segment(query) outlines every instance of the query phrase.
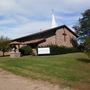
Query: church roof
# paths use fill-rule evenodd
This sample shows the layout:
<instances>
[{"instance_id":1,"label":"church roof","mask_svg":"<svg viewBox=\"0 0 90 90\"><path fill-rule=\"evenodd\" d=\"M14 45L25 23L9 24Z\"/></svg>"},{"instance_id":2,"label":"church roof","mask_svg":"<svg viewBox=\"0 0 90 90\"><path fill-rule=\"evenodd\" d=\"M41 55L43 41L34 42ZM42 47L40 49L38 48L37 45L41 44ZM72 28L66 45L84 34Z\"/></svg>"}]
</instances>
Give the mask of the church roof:
<instances>
[{"instance_id":1,"label":"church roof","mask_svg":"<svg viewBox=\"0 0 90 90\"><path fill-rule=\"evenodd\" d=\"M69 31L75 36L77 37L77 34L70 29L70 28L65 25L61 25L63 26L60 26L53 28L48 29L37 33L32 34L22 37L14 39L11 41L16 41L26 38L31 37L32 39L33 36L40 35L45 33L54 32L59 29L64 28L65 28Z\"/></svg>"},{"instance_id":2,"label":"church roof","mask_svg":"<svg viewBox=\"0 0 90 90\"><path fill-rule=\"evenodd\" d=\"M14 41L9 44L11 45L19 45L20 43L21 42Z\"/></svg>"},{"instance_id":3,"label":"church roof","mask_svg":"<svg viewBox=\"0 0 90 90\"><path fill-rule=\"evenodd\" d=\"M43 38L42 39L38 39L34 40L26 41L25 44L31 44L36 43L40 43L46 40Z\"/></svg>"}]
</instances>

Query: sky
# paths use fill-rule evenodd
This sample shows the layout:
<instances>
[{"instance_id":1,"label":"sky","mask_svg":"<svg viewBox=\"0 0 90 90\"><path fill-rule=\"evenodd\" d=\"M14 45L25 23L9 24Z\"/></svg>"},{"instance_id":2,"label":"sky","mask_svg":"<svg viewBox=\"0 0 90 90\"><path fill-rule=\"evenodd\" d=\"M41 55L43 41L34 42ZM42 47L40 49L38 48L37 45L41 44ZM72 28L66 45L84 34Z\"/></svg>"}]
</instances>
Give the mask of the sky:
<instances>
[{"instance_id":1,"label":"sky","mask_svg":"<svg viewBox=\"0 0 90 90\"><path fill-rule=\"evenodd\" d=\"M24 36L41 31L48 29L51 27L51 23L52 17L51 19L52 10L53 8L57 24L60 26L60 25L64 25L64 24L70 27L72 27L78 23L78 19L81 17L81 13L83 13L85 9L90 9L90 0L0 0L0 36L4 36L9 38L12 39L18 38Z\"/></svg>"}]
</instances>

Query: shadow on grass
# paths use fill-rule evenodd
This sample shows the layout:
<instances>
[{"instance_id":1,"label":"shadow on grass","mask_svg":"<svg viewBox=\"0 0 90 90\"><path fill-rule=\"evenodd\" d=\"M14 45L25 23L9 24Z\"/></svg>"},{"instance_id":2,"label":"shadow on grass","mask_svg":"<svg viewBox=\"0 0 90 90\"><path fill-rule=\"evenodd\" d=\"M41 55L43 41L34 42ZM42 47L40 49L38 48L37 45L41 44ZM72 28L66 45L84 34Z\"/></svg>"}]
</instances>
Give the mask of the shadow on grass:
<instances>
[{"instance_id":1,"label":"shadow on grass","mask_svg":"<svg viewBox=\"0 0 90 90\"><path fill-rule=\"evenodd\" d=\"M77 60L84 63L90 63L90 58L78 58Z\"/></svg>"}]
</instances>

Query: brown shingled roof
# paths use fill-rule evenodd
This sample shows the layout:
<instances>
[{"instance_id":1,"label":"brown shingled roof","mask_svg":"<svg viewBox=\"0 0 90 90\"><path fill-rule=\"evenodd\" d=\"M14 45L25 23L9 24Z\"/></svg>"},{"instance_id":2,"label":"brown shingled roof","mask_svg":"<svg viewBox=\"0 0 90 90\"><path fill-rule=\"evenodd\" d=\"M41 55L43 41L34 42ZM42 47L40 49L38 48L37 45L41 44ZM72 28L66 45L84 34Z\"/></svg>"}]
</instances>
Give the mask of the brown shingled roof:
<instances>
[{"instance_id":1,"label":"brown shingled roof","mask_svg":"<svg viewBox=\"0 0 90 90\"><path fill-rule=\"evenodd\" d=\"M47 32L54 31L55 31L61 28L67 28L71 33L77 37L78 37L76 33L71 30L70 28L65 25L61 25L63 26L59 26L54 28L49 29L36 33L29 35L23 37L17 38L11 41L15 41L29 37L32 38L33 36L42 34Z\"/></svg>"}]
</instances>

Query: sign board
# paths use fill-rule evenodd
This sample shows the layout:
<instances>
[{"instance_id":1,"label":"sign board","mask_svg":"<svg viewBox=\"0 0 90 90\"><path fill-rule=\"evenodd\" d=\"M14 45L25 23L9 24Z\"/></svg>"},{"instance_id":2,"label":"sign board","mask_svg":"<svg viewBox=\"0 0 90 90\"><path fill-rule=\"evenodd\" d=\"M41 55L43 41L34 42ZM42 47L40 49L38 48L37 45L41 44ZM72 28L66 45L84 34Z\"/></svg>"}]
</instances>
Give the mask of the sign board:
<instances>
[{"instance_id":1,"label":"sign board","mask_svg":"<svg viewBox=\"0 0 90 90\"><path fill-rule=\"evenodd\" d=\"M41 55L46 54L50 54L50 48L49 47L45 47L43 48L38 48L38 54L43 54Z\"/></svg>"}]
</instances>

